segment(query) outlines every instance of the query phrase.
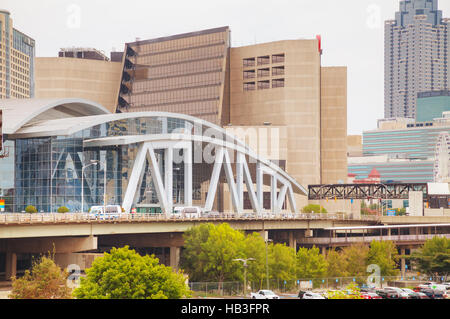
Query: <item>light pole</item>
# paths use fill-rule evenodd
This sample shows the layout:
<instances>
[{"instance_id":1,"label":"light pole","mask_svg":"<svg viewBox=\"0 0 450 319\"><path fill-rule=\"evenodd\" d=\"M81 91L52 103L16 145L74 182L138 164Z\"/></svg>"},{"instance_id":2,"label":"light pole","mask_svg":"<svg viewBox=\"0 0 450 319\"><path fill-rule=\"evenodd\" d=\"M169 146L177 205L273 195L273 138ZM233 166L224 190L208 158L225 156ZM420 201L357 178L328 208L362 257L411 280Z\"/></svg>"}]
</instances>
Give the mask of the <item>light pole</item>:
<instances>
[{"instance_id":1,"label":"light pole","mask_svg":"<svg viewBox=\"0 0 450 319\"><path fill-rule=\"evenodd\" d=\"M95 160L91 160L91 163L87 165L82 167L82 177L81 182L82 186L81 193L81 200L82 198L81 205L81 213L84 213L84 170L89 167L93 165L98 165L99 161Z\"/></svg>"},{"instance_id":2,"label":"light pole","mask_svg":"<svg viewBox=\"0 0 450 319\"><path fill-rule=\"evenodd\" d=\"M243 262L244 272L244 299L246 295L246 288L247 282L246 278L248 263L246 262L250 261L254 261L256 259L252 258L247 258L249 259L233 259L233 261L239 261Z\"/></svg>"},{"instance_id":3,"label":"light pole","mask_svg":"<svg viewBox=\"0 0 450 319\"><path fill-rule=\"evenodd\" d=\"M266 276L267 290L271 289L270 288L269 283L269 275L268 258L268 242L272 242L272 240L268 239L266 240L265 241L266 257Z\"/></svg>"}]
</instances>

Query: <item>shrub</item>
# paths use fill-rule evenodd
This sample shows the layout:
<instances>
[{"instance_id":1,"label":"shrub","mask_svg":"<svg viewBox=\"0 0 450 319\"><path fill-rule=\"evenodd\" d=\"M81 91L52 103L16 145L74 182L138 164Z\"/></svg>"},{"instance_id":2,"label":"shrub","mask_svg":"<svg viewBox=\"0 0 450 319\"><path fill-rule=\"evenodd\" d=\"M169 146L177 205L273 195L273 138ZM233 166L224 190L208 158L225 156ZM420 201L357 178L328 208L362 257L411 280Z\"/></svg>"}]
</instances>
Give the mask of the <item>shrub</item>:
<instances>
[{"instance_id":1,"label":"shrub","mask_svg":"<svg viewBox=\"0 0 450 319\"><path fill-rule=\"evenodd\" d=\"M67 208L68 207L63 206L61 207L59 207L57 211L59 213L67 213L71 211Z\"/></svg>"},{"instance_id":2,"label":"shrub","mask_svg":"<svg viewBox=\"0 0 450 319\"><path fill-rule=\"evenodd\" d=\"M323 207L319 205L311 204L306 206L302 209L302 213L322 213L326 214L327 212L327 210Z\"/></svg>"},{"instance_id":3,"label":"shrub","mask_svg":"<svg viewBox=\"0 0 450 319\"><path fill-rule=\"evenodd\" d=\"M30 214L35 213L37 213L37 211L36 207L35 207L31 205L30 205L25 208L25 212Z\"/></svg>"}]
</instances>

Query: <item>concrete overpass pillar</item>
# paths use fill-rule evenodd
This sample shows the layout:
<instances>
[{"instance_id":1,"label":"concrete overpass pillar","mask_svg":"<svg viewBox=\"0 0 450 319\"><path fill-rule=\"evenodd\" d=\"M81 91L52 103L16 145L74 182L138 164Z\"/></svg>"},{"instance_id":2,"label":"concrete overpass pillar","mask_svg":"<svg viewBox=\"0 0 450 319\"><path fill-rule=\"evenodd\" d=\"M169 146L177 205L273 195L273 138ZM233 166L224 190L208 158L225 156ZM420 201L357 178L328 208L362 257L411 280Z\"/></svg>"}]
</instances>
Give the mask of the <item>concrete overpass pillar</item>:
<instances>
[{"instance_id":1,"label":"concrete overpass pillar","mask_svg":"<svg viewBox=\"0 0 450 319\"><path fill-rule=\"evenodd\" d=\"M295 249L296 253L297 251L297 241L295 237L294 231L290 231L289 234L289 247Z\"/></svg>"},{"instance_id":2,"label":"concrete overpass pillar","mask_svg":"<svg viewBox=\"0 0 450 319\"><path fill-rule=\"evenodd\" d=\"M401 262L401 274L402 278L405 278L406 276L406 268L405 270L406 264L405 259L404 257L406 253L406 252L405 248L402 248L401 251L401 257L402 255Z\"/></svg>"},{"instance_id":3,"label":"concrete overpass pillar","mask_svg":"<svg viewBox=\"0 0 450 319\"><path fill-rule=\"evenodd\" d=\"M260 234L263 239L265 242L269 239L268 236L269 238L268 233L268 231L262 230L264 231L260 231Z\"/></svg>"},{"instance_id":4,"label":"concrete overpass pillar","mask_svg":"<svg viewBox=\"0 0 450 319\"><path fill-rule=\"evenodd\" d=\"M5 275L6 282L7 281L11 281L11 278L16 276L17 274L17 254L13 252L7 250L6 255Z\"/></svg>"},{"instance_id":5,"label":"concrete overpass pillar","mask_svg":"<svg viewBox=\"0 0 450 319\"><path fill-rule=\"evenodd\" d=\"M180 265L179 266L180 260L180 256L181 248L179 247L170 247L170 268L171 266L174 270L178 270Z\"/></svg>"}]
</instances>

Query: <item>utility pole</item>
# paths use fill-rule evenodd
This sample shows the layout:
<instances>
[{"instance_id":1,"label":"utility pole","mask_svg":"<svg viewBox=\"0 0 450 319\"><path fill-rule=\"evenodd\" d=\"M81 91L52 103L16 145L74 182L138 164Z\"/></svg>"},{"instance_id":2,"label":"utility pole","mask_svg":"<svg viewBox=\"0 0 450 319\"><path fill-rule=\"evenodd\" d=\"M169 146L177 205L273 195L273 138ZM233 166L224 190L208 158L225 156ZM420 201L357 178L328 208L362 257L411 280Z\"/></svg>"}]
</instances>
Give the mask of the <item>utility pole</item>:
<instances>
[{"instance_id":1,"label":"utility pole","mask_svg":"<svg viewBox=\"0 0 450 319\"><path fill-rule=\"evenodd\" d=\"M243 262L244 272L244 299L246 295L247 283L246 277L247 275L248 261L253 261L256 259L252 258L247 258L249 259L233 259L233 261L239 261Z\"/></svg>"}]
</instances>

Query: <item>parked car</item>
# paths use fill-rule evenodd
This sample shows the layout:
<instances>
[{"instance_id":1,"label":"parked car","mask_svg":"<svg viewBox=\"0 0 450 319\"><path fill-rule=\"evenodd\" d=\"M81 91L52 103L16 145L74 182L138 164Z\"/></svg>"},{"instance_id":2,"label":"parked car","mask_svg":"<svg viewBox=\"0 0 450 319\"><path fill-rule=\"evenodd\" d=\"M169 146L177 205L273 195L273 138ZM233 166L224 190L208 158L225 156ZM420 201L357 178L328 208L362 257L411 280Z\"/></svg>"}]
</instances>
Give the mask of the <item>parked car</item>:
<instances>
[{"instance_id":1,"label":"parked car","mask_svg":"<svg viewBox=\"0 0 450 319\"><path fill-rule=\"evenodd\" d=\"M298 297L300 299L302 299L304 295L306 292L306 291L301 290L300 292L299 290Z\"/></svg>"},{"instance_id":2,"label":"parked car","mask_svg":"<svg viewBox=\"0 0 450 319\"><path fill-rule=\"evenodd\" d=\"M426 295L422 293L413 291L413 290L406 288L402 288L402 291L406 292L409 296L408 300L409 299L427 299L425 298L421 298L424 296L426 297Z\"/></svg>"},{"instance_id":3,"label":"parked car","mask_svg":"<svg viewBox=\"0 0 450 319\"><path fill-rule=\"evenodd\" d=\"M304 293L302 298L300 299L327 299L324 296L318 293L314 293L309 291Z\"/></svg>"},{"instance_id":4,"label":"parked car","mask_svg":"<svg viewBox=\"0 0 450 319\"><path fill-rule=\"evenodd\" d=\"M421 291L419 292L423 293L429 297L427 298L434 299L445 299L444 296L444 292L439 290L430 289L424 288L426 289L421 289Z\"/></svg>"},{"instance_id":5,"label":"parked car","mask_svg":"<svg viewBox=\"0 0 450 319\"><path fill-rule=\"evenodd\" d=\"M372 292L365 292L361 293L361 296L365 299L384 299L381 296L376 293Z\"/></svg>"},{"instance_id":6,"label":"parked car","mask_svg":"<svg viewBox=\"0 0 450 319\"><path fill-rule=\"evenodd\" d=\"M276 295L273 291L269 290L261 290L256 293L251 293L251 298L254 299L280 299L278 295Z\"/></svg>"},{"instance_id":7,"label":"parked car","mask_svg":"<svg viewBox=\"0 0 450 319\"><path fill-rule=\"evenodd\" d=\"M380 296L383 299L400 299L398 292L394 291L385 290L379 289L380 290L376 290L376 294Z\"/></svg>"},{"instance_id":8,"label":"parked car","mask_svg":"<svg viewBox=\"0 0 450 319\"><path fill-rule=\"evenodd\" d=\"M385 287L384 290L387 291L393 291L397 293L399 297L399 299L408 299L410 298L409 293L408 293L404 291L400 288L396 287Z\"/></svg>"}]
</instances>

